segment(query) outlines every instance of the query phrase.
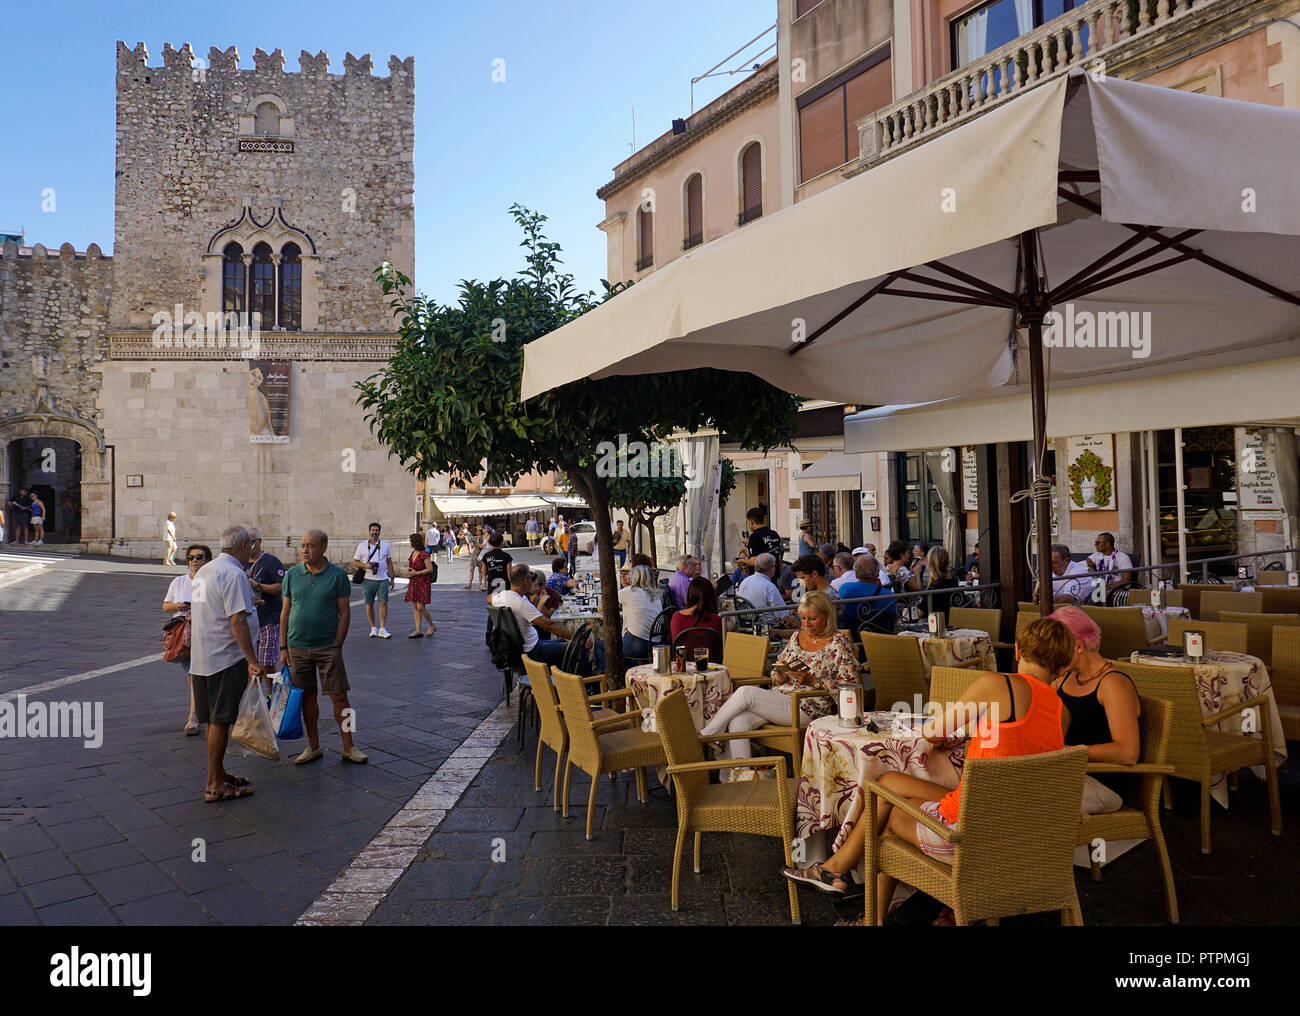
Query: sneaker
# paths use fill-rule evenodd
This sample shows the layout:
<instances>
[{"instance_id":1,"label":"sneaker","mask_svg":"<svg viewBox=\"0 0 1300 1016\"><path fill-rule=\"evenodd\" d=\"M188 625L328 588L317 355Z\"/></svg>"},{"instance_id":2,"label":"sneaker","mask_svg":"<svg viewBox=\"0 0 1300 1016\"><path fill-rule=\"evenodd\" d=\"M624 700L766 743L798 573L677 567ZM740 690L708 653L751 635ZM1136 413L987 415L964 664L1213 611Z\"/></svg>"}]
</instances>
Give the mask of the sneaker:
<instances>
[{"instance_id":1,"label":"sneaker","mask_svg":"<svg viewBox=\"0 0 1300 1016\"><path fill-rule=\"evenodd\" d=\"M352 748L342 751L343 758L354 763L366 763L369 757L357 749L354 744Z\"/></svg>"},{"instance_id":2,"label":"sneaker","mask_svg":"<svg viewBox=\"0 0 1300 1016\"><path fill-rule=\"evenodd\" d=\"M324 756L323 748L319 747L312 749L309 745L299 756L294 759L295 764L304 764L314 761Z\"/></svg>"},{"instance_id":3,"label":"sneaker","mask_svg":"<svg viewBox=\"0 0 1300 1016\"><path fill-rule=\"evenodd\" d=\"M369 637L373 638L378 636L378 628L372 627L369 633Z\"/></svg>"},{"instance_id":4,"label":"sneaker","mask_svg":"<svg viewBox=\"0 0 1300 1016\"><path fill-rule=\"evenodd\" d=\"M379 628L377 633L378 637L383 639L387 639L392 637L391 633L385 628Z\"/></svg>"}]
</instances>

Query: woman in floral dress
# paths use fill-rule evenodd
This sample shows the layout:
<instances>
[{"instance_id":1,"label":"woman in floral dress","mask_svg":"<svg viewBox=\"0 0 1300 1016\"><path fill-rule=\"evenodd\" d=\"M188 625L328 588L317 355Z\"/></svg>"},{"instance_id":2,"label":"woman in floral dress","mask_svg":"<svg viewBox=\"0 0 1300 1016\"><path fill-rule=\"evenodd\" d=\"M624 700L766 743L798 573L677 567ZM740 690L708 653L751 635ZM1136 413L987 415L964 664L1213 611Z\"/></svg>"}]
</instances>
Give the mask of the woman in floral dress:
<instances>
[{"instance_id":1,"label":"woman in floral dress","mask_svg":"<svg viewBox=\"0 0 1300 1016\"><path fill-rule=\"evenodd\" d=\"M823 689L829 695L804 697L800 703L801 726L835 711L838 689L843 684L857 683L859 670L857 657L847 638L837 630L834 606L824 592L815 591L805 594L798 607L801 630L791 637L773 668L772 689L746 685L735 691L701 733L705 737L721 733L753 730L770 723L788 726L791 716L790 694L800 690ZM747 738L727 741L731 758L747 758L752 756L751 743Z\"/></svg>"},{"instance_id":2,"label":"woman in floral dress","mask_svg":"<svg viewBox=\"0 0 1300 1016\"><path fill-rule=\"evenodd\" d=\"M423 623L427 621L429 628L428 635L434 635L436 627L426 607L431 602L431 577L434 567L432 555L426 550L424 538L420 533L414 533L410 536L412 551L408 559L408 585L404 600L413 604L415 630L408 638L424 638Z\"/></svg>"}]
</instances>

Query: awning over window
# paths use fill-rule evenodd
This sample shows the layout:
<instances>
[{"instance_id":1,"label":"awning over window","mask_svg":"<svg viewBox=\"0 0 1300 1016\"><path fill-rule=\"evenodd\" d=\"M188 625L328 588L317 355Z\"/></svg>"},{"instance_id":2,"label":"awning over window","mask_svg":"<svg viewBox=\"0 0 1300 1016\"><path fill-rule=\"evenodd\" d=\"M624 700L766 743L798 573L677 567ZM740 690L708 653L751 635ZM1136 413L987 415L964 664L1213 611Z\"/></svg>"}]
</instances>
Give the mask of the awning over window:
<instances>
[{"instance_id":1,"label":"awning over window","mask_svg":"<svg viewBox=\"0 0 1300 1016\"><path fill-rule=\"evenodd\" d=\"M500 495L496 496L474 495L464 496L440 496L433 499L434 504L441 513L447 516L483 516L525 514L536 512L549 512L552 508L552 504L541 496Z\"/></svg>"},{"instance_id":2,"label":"awning over window","mask_svg":"<svg viewBox=\"0 0 1300 1016\"><path fill-rule=\"evenodd\" d=\"M851 491L861 489L861 465L859 455L836 452L829 452L796 477L796 488L801 493L820 491Z\"/></svg>"}]
</instances>

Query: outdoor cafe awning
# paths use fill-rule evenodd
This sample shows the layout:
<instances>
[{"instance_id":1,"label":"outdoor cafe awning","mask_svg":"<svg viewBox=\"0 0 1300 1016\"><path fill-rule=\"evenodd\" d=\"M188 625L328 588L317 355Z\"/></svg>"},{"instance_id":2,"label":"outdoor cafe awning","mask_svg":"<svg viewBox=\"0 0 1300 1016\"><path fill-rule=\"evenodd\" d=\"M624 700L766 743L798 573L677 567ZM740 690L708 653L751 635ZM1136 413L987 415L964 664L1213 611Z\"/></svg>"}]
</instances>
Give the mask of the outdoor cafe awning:
<instances>
[{"instance_id":1,"label":"outdoor cafe awning","mask_svg":"<svg viewBox=\"0 0 1300 1016\"><path fill-rule=\"evenodd\" d=\"M434 496L433 501L438 510L445 516L484 516L522 514L536 512L549 512L553 505L539 496L500 495L502 496Z\"/></svg>"},{"instance_id":2,"label":"outdoor cafe awning","mask_svg":"<svg viewBox=\"0 0 1300 1016\"><path fill-rule=\"evenodd\" d=\"M1050 348L1047 374L1052 381L1130 379L1193 371L1216 355L1239 353L1287 362L1288 376L1300 383L1293 365L1300 349L1300 179L1293 161L1300 148L1300 112L1072 72L1030 89L1015 99L811 199L778 211L684 255L612 300L527 346L521 394L527 399L577 379L705 367L748 371L799 395L853 402L875 401L881 378L907 376L909 396L924 401L983 394L1027 380L1026 334L1014 328L1016 313L1006 298L1023 279L1022 234L1035 229L1036 257L1056 305L1071 302L1076 312L1137 314L1148 348ZM1248 393L1224 391L1220 399L1249 399Z\"/></svg>"},{"instance_id":3,"label":"outdoor cafe awning","mask_svg":"<svg viewBox=\"0 0 1300 1016\"><path fill-rule=\"evenodd\" d=\"M796 477L796 488L800 493L822 491L849 491L858 490L861 486L861 464L858 456L835 452L829 452L810 466Z\"/></svg>"}]
</instances>

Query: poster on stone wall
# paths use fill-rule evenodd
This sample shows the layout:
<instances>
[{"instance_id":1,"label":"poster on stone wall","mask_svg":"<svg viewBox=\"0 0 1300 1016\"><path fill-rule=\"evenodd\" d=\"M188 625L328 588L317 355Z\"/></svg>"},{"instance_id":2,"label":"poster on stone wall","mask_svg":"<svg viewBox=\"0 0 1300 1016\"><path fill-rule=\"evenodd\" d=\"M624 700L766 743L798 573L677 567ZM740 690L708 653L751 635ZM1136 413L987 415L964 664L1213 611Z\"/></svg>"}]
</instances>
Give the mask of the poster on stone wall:
<instances>
[{"instance_id":1,"label":"poster on stone wall","mask_svg":"<svg viewBox=\"0 0 1300 1016\"><path fill-rule=\"evenodd\" d=\"M1073 436L1067 439L1067 486L1070 511L1113 510L1116 506L1113 434Z\"/></svg>"},{"instance_id":2,"label":"poster on stone wall","mask_svg":"<svg viewBox=\"0 0 1300 1016\"><path fill-rule=\"evenodd\" d=\"M291 361L263 360L250 360L248 398L250 437L251 443L289 443L290 397L292 366Z\"/></svg>"},{"instance_id":3,"label":"poster on stone wall","mask_svg":"<svg viewBox=\"0 0 1300 1016\"><path fill-rule=\"evenodd\" d=\"M1270 431L1260 428L1237 427L1235 431L1235 442L1237 454L1237 478L1239 498L1238 509L1245 510L1282 509L1282 503L1280 486L1278 482L1277 463L1274 436Z\"/></svg>"}]
</instances>

